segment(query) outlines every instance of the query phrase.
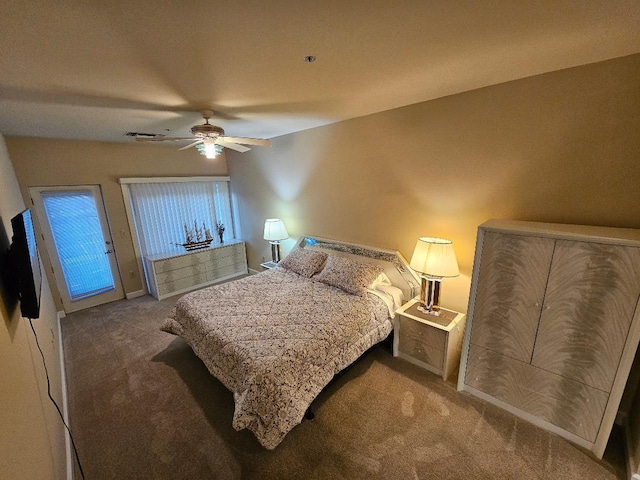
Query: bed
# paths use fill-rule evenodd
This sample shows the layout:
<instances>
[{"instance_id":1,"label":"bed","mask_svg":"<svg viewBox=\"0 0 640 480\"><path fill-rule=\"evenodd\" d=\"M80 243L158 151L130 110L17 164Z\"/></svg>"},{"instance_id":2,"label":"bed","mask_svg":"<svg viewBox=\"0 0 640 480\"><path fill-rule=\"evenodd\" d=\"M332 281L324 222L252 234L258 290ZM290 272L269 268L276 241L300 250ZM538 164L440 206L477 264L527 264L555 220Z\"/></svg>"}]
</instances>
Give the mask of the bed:
<instances>
[{"instance_id":1,"label":"bed","mask_svg":"<svg viewBox=\"0 0 640 480\"><path fill-rule=\"evenodd\" d=\"M266 449L273 449L282 441L288 432L301 422L312 401L336 374L358 359L367 349L386 338L392 330L393 311L406 299L413 298L419 285L401 255L394 252L304 236L291 253L275 268L231 282L189 293L180 298L161 328L168 333L181 336L214 376L233 392L235 404L233 426L236 430L249 429Z\"/></svg>"}]
</instances>

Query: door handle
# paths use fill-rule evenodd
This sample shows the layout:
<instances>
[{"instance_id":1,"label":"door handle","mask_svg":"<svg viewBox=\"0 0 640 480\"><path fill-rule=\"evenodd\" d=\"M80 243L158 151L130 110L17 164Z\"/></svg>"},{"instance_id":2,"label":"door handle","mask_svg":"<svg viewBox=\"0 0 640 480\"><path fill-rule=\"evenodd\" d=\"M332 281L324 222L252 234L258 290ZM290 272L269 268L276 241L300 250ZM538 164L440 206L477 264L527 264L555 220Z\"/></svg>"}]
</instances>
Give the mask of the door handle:
<instances>
[{"instance_id":1,"label":"door handle","mask_svg":"<svg viewBox=\"0 0 640 480\"><path fill-rule=\"evenodd\" d=\"M110 249L106 251L105 254L109 254L114 252Z\"/></svg>"}]
</instances>

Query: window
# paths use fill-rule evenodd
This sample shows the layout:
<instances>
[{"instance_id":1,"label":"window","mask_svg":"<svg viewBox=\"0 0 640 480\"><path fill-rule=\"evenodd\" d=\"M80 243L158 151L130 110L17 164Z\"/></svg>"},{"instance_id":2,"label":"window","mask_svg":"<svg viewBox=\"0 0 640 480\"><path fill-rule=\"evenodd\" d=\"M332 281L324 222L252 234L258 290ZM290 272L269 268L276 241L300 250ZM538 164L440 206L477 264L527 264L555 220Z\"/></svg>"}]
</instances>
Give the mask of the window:
<instances>
[{"instance_id":1,"label":"window","mask_svg":"<svg viewBox=\"0 0 640 480\"><path fill-rule=\"evenodd\" d=\"M236 240L238 233L238 228L234 212L229 184L229 177L179 177L169 178L157 177L155 178L134 178L120 179L130 228L135 237L134 247L138 261L140 273L147 277L142 257L153 255L167 255L185 253L184 248L179 245L185 242L185 228L190 231L196 224L199 229L209 229L215 241L219 240L215 228L218 222L225 226L224 241Z\"/></svg>"},{"instance_id":2,"label":"window","mask_svg":"<svg viewBox=\"0 0 640 480\"><path fill-rule=\"evenodd\" d=\"M160 254L174 250L185 252L180 246L185 240L185 229L190 230L194 228L210 230L214 239L218 239L215 229L217 222L225 225L224 240L236 239L235 226L232 210L228 178L204 177L190 179L122 179L120 183L126 183L135 230L142 256Z\"/></svg>"}]
</instances>

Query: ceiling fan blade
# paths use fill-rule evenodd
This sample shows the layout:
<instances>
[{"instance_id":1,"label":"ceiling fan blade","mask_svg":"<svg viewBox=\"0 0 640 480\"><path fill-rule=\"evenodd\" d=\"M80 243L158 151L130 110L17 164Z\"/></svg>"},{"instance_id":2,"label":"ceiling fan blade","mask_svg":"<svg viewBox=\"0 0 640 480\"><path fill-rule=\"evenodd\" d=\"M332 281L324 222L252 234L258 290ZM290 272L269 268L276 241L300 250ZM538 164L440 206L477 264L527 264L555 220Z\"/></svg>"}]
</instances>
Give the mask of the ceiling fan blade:
<instances>
[{"instance_id":1,"label":"ceiling fan blade","mask_svg":"<svg viewBox=\"0 0 640 480\"><path fill-rule=\"evenodd\" d=\"M183 147L178 149L177 151L180 151L188 149L193 147L201 143L203 143L203 141L204 140L200 139Z\"/></svg>"},{"instance_id":2,"label":"ceiling fan blade","mask_svg":"<svg viewBox=\"0 0 640 480\"><path fill-rule=\"evenodd\" d=\"M236 137L222 136L218 139L228 142L239 144L253 145L266 146L271 146L271 141L267 139L252 138L246 137Z\"/></svg>"},{"instance_id":3,"label":"ceiling fan blade","mask_svg":"<svg viewBox=\"0 0 640 480\"><path fill-rule=\"evenodd\" d=\"M219 138L214 142L218 145L243 153L247 151L252 150L251 149L242 145L237 144L225 141Z\"/></svg>"},{"instance_id":4,"label":"ceiling fan blade","mask_svg":"<svg viewBox=\"0 0 640 480\"><path fill-rule=\"evenodd\" d=\"M176 141L193 140L193 137L156 137L158 138L150 137L135 137L136 142L151 142L172 141Z\"/></svg>"}]
</instances>

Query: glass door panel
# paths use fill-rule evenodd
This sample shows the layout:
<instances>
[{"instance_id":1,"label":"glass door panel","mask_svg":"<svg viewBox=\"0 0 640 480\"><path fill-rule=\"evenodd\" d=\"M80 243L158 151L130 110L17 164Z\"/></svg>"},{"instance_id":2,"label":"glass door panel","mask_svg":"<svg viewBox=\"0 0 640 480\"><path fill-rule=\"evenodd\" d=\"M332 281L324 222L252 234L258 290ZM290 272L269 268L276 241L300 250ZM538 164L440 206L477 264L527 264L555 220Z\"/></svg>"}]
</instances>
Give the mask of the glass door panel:
<instances>
[{"instance_id":1,"label":"glass door panel","mask_svg":"<svg viewBox=\"0 0 640 480\"><path fill-rule=\"evenodd\" d=\"M71 300L74 301L115 289L114 280L105 250L105 241L103 237L100 221L92 192L88 191L78 191L76 192L42 192L42 198L54 242Z\"/></svg>"},{"instance_id":2,"label":"glass door panel","mask_svg":"<svg viewBox=\"0 0 640 480\"><path fill-rule=\"evenodd\" d=\"M49 253L62 302L67 312L75 311L124 297L99 186L77 187L39 187L31 189L35 208L45 236L45 244Z\"/></svg>"}]
</instances>

